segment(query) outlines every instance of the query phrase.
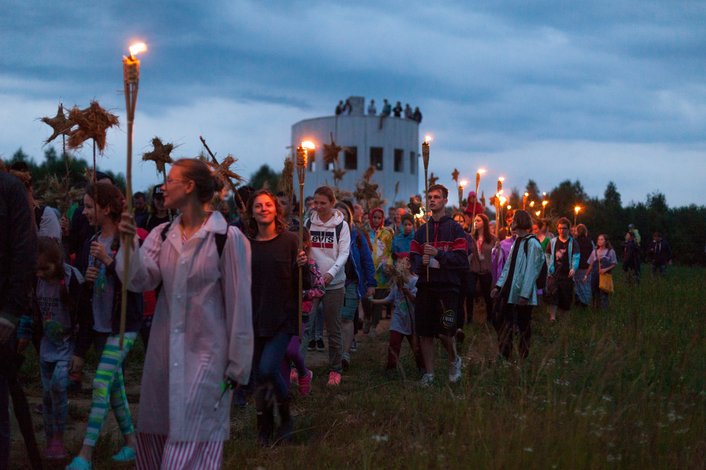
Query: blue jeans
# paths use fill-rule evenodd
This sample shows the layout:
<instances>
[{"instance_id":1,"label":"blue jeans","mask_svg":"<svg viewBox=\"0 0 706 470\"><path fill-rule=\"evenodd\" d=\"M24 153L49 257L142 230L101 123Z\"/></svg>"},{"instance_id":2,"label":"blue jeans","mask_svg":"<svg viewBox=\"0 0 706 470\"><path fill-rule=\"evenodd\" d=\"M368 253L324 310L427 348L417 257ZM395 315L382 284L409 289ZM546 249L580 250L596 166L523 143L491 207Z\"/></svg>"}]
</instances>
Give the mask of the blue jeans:
<instances>
[{"instance_id":1,"label":"blue jeans","mask_svg":"<svg viewBox=\"0 0 706 470\"><path fill-rule=\"evenodd\" d=\"M272 337L259 337L255 338L254 358L253 362L256 373L255 377L258 388L272 384L277 400L281 402L288 397L288 386L281 374L281 370L280 366L283 360L291 338L291 334L279 333Z\"/></svg>"}]
</instances>

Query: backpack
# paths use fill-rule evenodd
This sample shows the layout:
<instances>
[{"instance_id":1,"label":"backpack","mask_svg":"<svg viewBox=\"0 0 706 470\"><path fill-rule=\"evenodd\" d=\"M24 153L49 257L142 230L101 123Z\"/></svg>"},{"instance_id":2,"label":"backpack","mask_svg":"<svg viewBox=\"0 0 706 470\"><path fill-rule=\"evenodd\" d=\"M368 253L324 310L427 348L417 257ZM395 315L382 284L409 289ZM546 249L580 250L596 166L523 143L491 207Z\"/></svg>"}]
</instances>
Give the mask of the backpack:
<instances>
[{"instance_id":1,"label":"backpack","mask_svg":"<svg viewBox=\"0 0 706 470\"><path fill-rule=\"evenodd\" d=\"M220 258L224 249L225 244L227 240L228 234L228 228L225 233L216 233L214 236L218 254ZM171 228L172 222L170 221L162 230L160 236L162 243L166 240L169 229Z\"/></svg>"},{"instance_id":2,"label":"backpack","mask_svg":"<svg viewBox=\"0 0 706 470\"><path fill-rule=\"evenodd\" d=\"M222 255L228 236L228 227L225 233L215 233L214 237L216 245L219 259L223 256ZM171 221L165 225L160 234L160 237L162 242L166 241L167 235L170 228L173 222ZM161 281L155 290L155 294L158 298L162 286L162 283Z\"/></svg>"},{"instance_id":3,"label":"backpack","mask_svg":"<svg viewBox=\"0 0 706 470\"><path fill-rule=\"evenodd\" d=\"M536 280L536 289L545 289L548 273L547 261L544 261L540 272ZM533 235L528 237L524 247L525 256L529 255L528 254L528 244L530 239L534 239L540 241Z\"/></svg>"}]
</instances>

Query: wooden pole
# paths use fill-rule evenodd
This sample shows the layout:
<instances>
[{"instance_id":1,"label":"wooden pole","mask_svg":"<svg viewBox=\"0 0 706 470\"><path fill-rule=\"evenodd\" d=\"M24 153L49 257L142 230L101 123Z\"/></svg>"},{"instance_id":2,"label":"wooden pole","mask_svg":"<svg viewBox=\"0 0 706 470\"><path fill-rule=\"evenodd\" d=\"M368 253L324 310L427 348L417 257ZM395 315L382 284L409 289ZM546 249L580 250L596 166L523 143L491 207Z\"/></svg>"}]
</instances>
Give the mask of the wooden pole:
<instances>
[{"instance_id":1,"label":"wooden pole","mask_svg":"<svg viewBox=\"0 0 706 470\"><path fill-rule=\"evenodd\" d=\"M422 152L424 168L425 184L425 214L428 218L429 210L429 194L428 196L429 187L428 170L430 154L430 146L429 141L427 138L422 144ZM430 240L429 231L429 220L426 220L425 226L426 228L426 243L428 244ZM428 283L430 279L430 271L429 264L427 264L426 269L426 277Z\"/></svg>"},{"instance_id":2,"label":"wooden pole","mask_svg":"<svg viewBox=\"0 0 706 470\"><path fill-rule=\"evenodd\" d=\"M124 91L126 103L127 125L127 149L126 172L126 203L128 213L132 213L133 209L132 202L132 186L131 182L132 172L132 151L134 118L136 106L139 82L139 71L140 61L131 55L123 58L124 86ZM122 239L124 258L124 266L121 296L120 334L119 347L123 348L126 323L127 293L129 281L130 259L131 252L134 240L127 236Z\"/></svg>"},{"instance_id":3,"label":"wooden pole","mask_svg":"<svg viewBox=\"0 0 706 470\"><path fill-rule=\"evenodd\" d=\"M307 148L299 146L296 151L296 162L295 160L299 186L299 244L300 250L304 250L304 189L308 156ZM302 338L302 324L303 312L302 308L303 300L303 267L299 265L298 294L298 333Z\"/></svg>"}]
</instances>

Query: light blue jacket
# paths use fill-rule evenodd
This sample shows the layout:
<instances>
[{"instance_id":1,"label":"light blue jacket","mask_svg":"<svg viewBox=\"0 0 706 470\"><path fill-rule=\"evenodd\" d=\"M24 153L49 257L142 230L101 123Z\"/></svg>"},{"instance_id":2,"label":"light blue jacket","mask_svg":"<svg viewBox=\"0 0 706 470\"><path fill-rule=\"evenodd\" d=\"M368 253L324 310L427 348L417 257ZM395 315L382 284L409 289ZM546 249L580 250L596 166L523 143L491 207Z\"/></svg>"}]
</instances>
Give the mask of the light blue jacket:
<instances>
[{"instance_id":1,"label":"light blue jacket","mask_svg":"<svg viewBox=\"0 0 706 470\"><path fill-rule=\"evenodd\" d=\"M571 261L571 267L575 272L579 269L580 257L580 252L581 251L577 250L574 254L573 249L576 244L577 248L578 248L578 244L573 237L569 237L568 242L568 256ZM555 272L555 248L558 237L550 239L551 253L550 258L547 260L548 264L548 274L553 275Z\"/></svg>"},{"instance_id":2,"label":"light blue jacket","mask_svg":"<svg viewBox=\"0 0 706 470\"><path fill-rule=\"evenodd\" d=\"M534 237L527 236L516 239L512 246L509 257L505 263L502 273L496 284L497 287L502 288L508 278L512 255L516 244L521 243L528 243L527 250L525 255L525 247L520 245L517 254L517 259L515 265L515 269L509 293L508 300L508 304L518 304L520 297L528 298L528 305L537 305L537 294L536 281L542 268L545 258L540 242Z\"/></svg>"}]
</instances>

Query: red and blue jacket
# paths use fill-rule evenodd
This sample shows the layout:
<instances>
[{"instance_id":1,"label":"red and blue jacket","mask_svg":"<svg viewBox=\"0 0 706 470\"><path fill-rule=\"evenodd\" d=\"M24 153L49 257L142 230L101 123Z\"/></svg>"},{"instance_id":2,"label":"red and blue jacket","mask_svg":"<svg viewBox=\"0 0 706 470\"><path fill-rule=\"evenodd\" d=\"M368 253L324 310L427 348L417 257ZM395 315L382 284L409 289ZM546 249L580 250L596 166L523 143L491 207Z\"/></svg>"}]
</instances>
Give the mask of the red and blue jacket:
<instances>
[{"instance_id":1,"label":"red and blue jacket","mask_svg":"<svg viewBox=\"0 0 706 470\"><path fill-rule=\"evenodd\" d=\"M461 286L463 273L469 270L468 253L468 244L463 228L449 216L444 215L437 221L432 218L415 232L414 238L410 246L410 255L413 272L419 276L416 286L425 285L440 289L458 291ZM429 277L427 281L427 270L423 263L423 246L428 242L439 250L435 258L439 263L439 268L430 267L429 272ZM429 228L429 238L427 242L427 224Z\"/></svg>"}]
</instances>

